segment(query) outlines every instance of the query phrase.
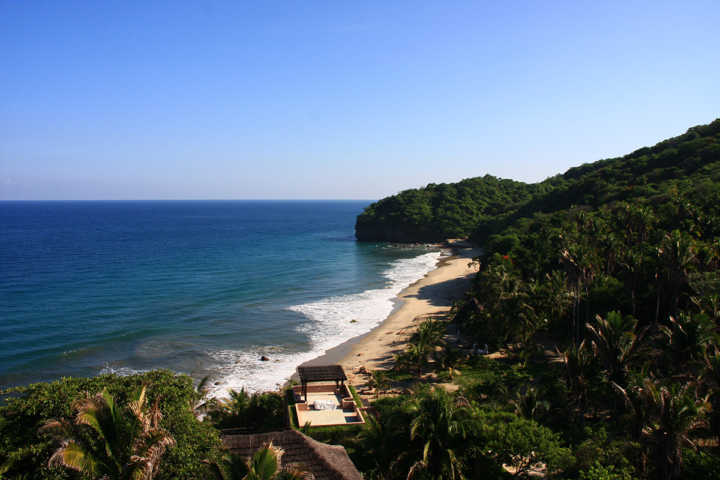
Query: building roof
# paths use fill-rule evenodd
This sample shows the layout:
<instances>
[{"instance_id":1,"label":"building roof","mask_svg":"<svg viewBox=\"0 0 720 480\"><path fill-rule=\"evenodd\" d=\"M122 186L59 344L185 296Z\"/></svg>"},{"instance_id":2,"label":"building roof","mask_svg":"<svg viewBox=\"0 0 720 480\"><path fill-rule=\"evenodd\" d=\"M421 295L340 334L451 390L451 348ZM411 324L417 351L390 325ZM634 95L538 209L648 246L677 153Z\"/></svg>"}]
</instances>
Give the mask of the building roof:
<instances>
[{"instance_id":1,"label":"building roof","mask_svg":"<svg viewBox=\"0 0 720 480\"><path fill-rule=\"evenodd\" d=\"M328 365L326 366L302 366L297 368L298 374L302 383L316 381L345 381L347 378L341 365Z\"/></svg>"},{"instance_id":2,"label":"building roof","mask_svg":"<svg viewBox=\"0 0 720 480\"><path fill-rule=\"evenodd\" d=\"M282 467L294 467L312 474L316 480L362 480L362 476L350 459L343 446L335 445L330 445L319 442L295 430L265 433L261 434L229 435L223 436L223 442L230 452L248 458L252 456L254 452L270 443L284 451L281 460Z\"/></svg>"}]
</instances>

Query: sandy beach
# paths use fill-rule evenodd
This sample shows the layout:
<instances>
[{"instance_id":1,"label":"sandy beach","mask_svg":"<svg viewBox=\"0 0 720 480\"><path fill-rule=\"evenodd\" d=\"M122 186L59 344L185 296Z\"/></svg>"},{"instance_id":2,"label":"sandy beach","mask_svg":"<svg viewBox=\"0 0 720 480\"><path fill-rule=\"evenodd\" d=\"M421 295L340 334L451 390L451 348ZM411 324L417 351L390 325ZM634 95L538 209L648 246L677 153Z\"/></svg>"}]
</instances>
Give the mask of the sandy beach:
<instances>
[{"instance_id":1,"label":"sandy beach","mask_svg":"<svg viewBox=\"0 0 720 480\"><path fill-rule=\"evenodd\" d=\"M441 258L436 269L401 292L397 297L401 304L384 322L367 334L348 345L344 350L339 362L344 368L351 383L356 386L364 386L367 376L358 374L359 369L363 367L368 370L387 369L393 365L393 356L403 350L408 339L418 324L426 318L449 312L455 299L460 298L468 288L471 281L479 266L471 260L478 254L478 250L467 248L455 248L452 256Z\"/></svg>"}]
</instances>

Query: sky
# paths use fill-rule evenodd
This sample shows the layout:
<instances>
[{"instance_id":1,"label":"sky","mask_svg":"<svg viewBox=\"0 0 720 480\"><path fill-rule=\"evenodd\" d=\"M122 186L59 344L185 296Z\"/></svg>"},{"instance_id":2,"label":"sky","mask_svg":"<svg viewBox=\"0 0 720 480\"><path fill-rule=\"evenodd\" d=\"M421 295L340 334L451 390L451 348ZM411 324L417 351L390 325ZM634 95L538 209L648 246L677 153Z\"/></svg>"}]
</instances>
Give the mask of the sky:
<instances>
[{"instance_id":1,"label":"sky","mask_svg":"<svg viewBox=\"0 0 720 480\"><path fill-rule=\"evenodd\" d=\"M580 164L625 154L720 117L720 3L716 1L548 1L544 2L418 1L140 1L0 0L0 199L377 199L405 189L488 174L532 183Z\"/></svg>"}]
</instances>

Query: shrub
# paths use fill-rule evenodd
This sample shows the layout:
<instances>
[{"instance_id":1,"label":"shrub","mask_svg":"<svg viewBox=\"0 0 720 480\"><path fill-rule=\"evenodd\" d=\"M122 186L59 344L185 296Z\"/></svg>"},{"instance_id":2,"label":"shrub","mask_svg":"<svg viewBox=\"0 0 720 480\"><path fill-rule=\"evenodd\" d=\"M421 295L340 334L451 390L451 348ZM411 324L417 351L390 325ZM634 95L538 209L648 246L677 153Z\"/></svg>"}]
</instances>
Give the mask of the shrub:
<instances>
[{"instance_id":1,"label":"shrub","mask_svg":"<svg viewBox=\"0 0 720 480\"><path fill-rule=\"evenodd\" d=\"M49 419L71 418L73 404L87 394L93 395L105 389L114 397L118 404L127 404L143 386L147 386L148 403L153 404L157 398L163 417L160 425L172 435L176 442L176 446L168 450L163 459L158 479L183 479L202 478L207 471L203 459L218 458L222 445L216 430L210 424L199 421L190 410L200 395L194 390L192 378L165 370L158 370L142 374L127 376L105 375L89 378L65 378L49 383L39 383L2 392L4 405L0 408L0 462L9 477L23 476L28 479L56 479L71 478L66 470L59 467L48 467L48 461L54 450L53 440L38 433L39 427Z\"/></svg>"}]
</instances>

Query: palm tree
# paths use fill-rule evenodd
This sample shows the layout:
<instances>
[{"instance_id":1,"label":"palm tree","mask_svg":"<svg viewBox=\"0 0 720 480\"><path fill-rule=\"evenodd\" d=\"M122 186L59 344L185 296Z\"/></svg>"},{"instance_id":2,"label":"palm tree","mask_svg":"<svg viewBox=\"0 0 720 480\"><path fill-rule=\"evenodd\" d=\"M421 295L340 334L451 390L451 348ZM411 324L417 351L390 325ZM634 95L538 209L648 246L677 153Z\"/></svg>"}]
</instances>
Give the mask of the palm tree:
<instances>
[{"instance_id":1,"label":"palm tree","mask_svg":"<svg viewBox=\"0 0 720 480\"><path fill-rule=\"evenodd\" d=\"M691 301L698 309L702 313L704 313L716 321L720 321L720 293L712 291L701 291L701 294L691 297ZM696 281L692 286L694 290L701 290Z\"/></svg>"},{"instance_id":2,"label":"palm tree","mask_svg":"<svg viewBox=\"0 0 720 480\"><path fill-rule=\"evenodd\" d=\"M684 443L692 444L687 435L708 409L706 399L697 400L692 387L688 384L681 385L661 386L647 378L639 392L645 406L649 412L650 419L643 432L650 442L654 454L658 480L672 480L680 478L682 470L682 447Z\"/></svg>"},{"instance_id":3,"label":"palm tree","mask_svg":"<svg viewBox=\"0 0 720 480\"><path fill-rule=\"evenodd\" d=\"M630 416L630 435L633 441L641 441L645 427L649 422L651 413L646 401L647 396L644 393L642 386L634 385L624 388L613 381L611 384L615 391L619 394L622 399L626 409Z\"/></svg>"},{"instance_id":4,"label":"palm tree","mask_svg":"<svg viewBox=\"0 0 720 480\"><path fill-rule=\"evenodd\" d=\"M715 437L720 439L720 348L714 345L704 351L704 360L705 368L701 379L711 393L710 400L712 406L710 420L710 427Z\"/></svg>"},{"instance_id":5,"label":"palm tree","mask_svg":"<svg viewBox=\"0 0 720 480\"><path fill-rule=\"evenodd\" d=\"M581 335L580 329L582 324L581 305L582 300L588 296L589 288L596 276L595 268L602 262L595 256L596 252L582 242L561 236L560 240L564 244L561 248L559 261L563 266L569 283L572 287L571 295L574 301L571 327L573 335L573 341L578 342ZM585 212L579 211L577 215L577 221L581 231L586 232L587 223ZM566 236L571 237L567 231Z\"/></svg>"},{"instance_id":6,"label":"palm tree","mask_svg":"<svg viewBox=\"0 0 720 480\"><path fill-rule=\"evenodd\" d=\"M209 415L211 419L215 424L224 428L229 427L235 427L239 425L247 425L248 412L251 401L251 395L246 392L244 388L239 391L233 390L229 390L229 398L221 399L214 399L212 406L209 410Z\"/></svg>"},{"instance_id":7,"label":"palm tree","mask_svg":"<svg viewBox=\"0 0 720 480\"><path fill-rule=\"evenodd\" d=\"M420 324L417 330L411 337L405 353L409 361L416 366L418 378L422 375L422 367L427 361L429 356L442 341L446 326L444 322L427 320Z\"/></svg>"},{"instance_id":8,"label":"palm tree","mask_svg":"<svg viewBox=\"0 0 720 480\"><path fill-rule=\"evenodd\" d=\"M217 480L243 480L248 472L248 468L246 460L243 456L235 454L226 454L217 461L212 461L204 460L204 463L208 464L212 473Z\"/></svg>"},{"instance_id":9,"label":"palm tree","mask_svg":"<svg viewBox=\"0 0 720 480\"><path fill-rule=\"evenodd\" d=\"M455 375L461 375L461 371L457 368L465 361L465 355L457 348L447 346L442 352L439 360L445 370L447 369L451 382Z\"/></svg>"},{"instance_id":10,"label":"palm tree","mask_svg":"<svg viewBox=\"0 0 720 480\"><path fill-rule=\"evenodd\" d=\"M408 343L405 353L409 362L415 366L418 379L422 374L422 368L427 360L427 357L430 351L430 347L428 344L419 342Z\"/></svg>"},{"instance_id":11,"label":"palm tree","mask_svg":"<svg viewBox=\"0 0 720 480\"><path fill-rule=\"evenodd\" d=\"M446 330L446 325L444 322L437 320L426 320L419 325L417 330L411 337L411 343L412 341L429 345L433 347L442 343L442 340Z\"/></svg>"},{"instance_id":12,"label":"palm tree","mask_svg":"<svg viewBox=\"0 0 720 480\"><path fill-rule=\"evenodd\" d=\"M223 457L219 463L206 461L210 466L212 472L217 480L303 480L307 473L294 469L281 467L281 459L284 451L271 443L257 450L246 462L240 455L229 454Z\"/></svg>"},{"instance_id":13,"label":"palm tree","mask_svg":"<svg viewBox=\"0 0 720 480\"><path fill-rule=\"evenodd\" d=\"M539 286L538 282L532 281L527 284L527 290L519 299L519 308L516 319L519 330L519 341L524 351L530 351L535 345L531 345L531 340L540 328L545 320L544 317L535 304L535 300L538 294Z\"/></svg>"},{"instance_id":14,"label":"palm tree","mask_svg":"<svg viewBox=\"0 0 720 480\"><path fill-rule=\"evenodd\" d=\"M382 370L375 370L370 372L370 377L368 380L368 386L375 389L375 397L376 401L379 398L380 392L386 390L390 383L386 372Z\"/></svg>"},{"instance_id":15,"label":"palm tree","mask_svg":"<svg viewBox=\"0 0 720 480\"><path fill-rule=\"evenodd\" d=\"M376 418L374 415L368 415L366 425L358 434L358 446L357 451L367 456L368 463L372 465L368 473L374 475L370 478L385 479L397 478L404 465L407 465L409 451L406 447L408 438L408 422L404 414L399 411L391 411Z\"/></svg>"},{"instance_id":16,"label":"palm tree","mask_svg":"<svg viewBox=\"0 0 720 480\"><path fill-rule=\"evenodd\" d=\"M589 392L590 386L597 373L593 356L587 347L585 340L577 346L571 345L567 350L562 353L558 352L563 363L566 376L566 380L569 392L575 397L575 401L581 411L584 411L586 403L589 398Z\"/></svg>"},{"instance_id":17,"label":"palm tree","mask_svg":"<svg viewBox=\"0 0 720 480\"><path fill-rule=\"evenodd\" d=\"M191 401L191 408L196 418L201 420L207 412L209 406L216 406L212 402L208 401L207 396L210 390L209 386L210 382L210 376L203 377L195 388L195 393L194 397Z\"/></svg>"},{"instance_id":18,"label":"palm tree","mask_svg":"<svg viewBox=\"0 0 720 480\"><path fill-rule=\"evenodd\" d=\"M280 430L284 425L285 406L283 396L276 392L248 393L243 389L239 391L229 390L229 398L223 399L213 399L208 406L208 416L217 428L237 428L254 432Z\"/></svg>"},{"instance_id":19,"label":"palm tree","mask_svg":"<svg viewBox=\"0 0 720 480\"><path fill-rule=\"evenodd\" d=\"M611 312L604 318L597 314L593 324L587 323L586 328L590 336L593 348L608 374L609 380L621 385L625 385L630 361L640 345L647 328L636 334L637 320L629 316L624 317L618 312Z\"/></svg>"},{"instance_id":20,"label":"palm tree","mask_svg":"<svg viewBox=\"0 0 720 480\"><path fill-rule=\"evenodd\" d=\"M473 421L467 403L453 398L444 389L435 389L418 396L410 408L414 416L410 426L410 439L422 443L422 457L411 468L407 478L412 478L422 472L426 472L437 478L463 479L460 455L464 438L473 425Z\"/></svg>"},{"instance_id":21,"label":"palm tree","mask_svg":"<svg viewBox=\"0 0 720 480\"><path fill-rule=\"evenodd\" d=\"M247 463L248 472L244 480L270 480L275 478L280 469L281 458L284 452L281 448L274 447L271 442L269 445L256 451Z\"/></svg>"},{"instance_id":22,"label":"palm tree","mask_svg":"<svg viewBox=\"0 0 720 480\"><path fill-rule=\"evenodd\" d=\"M670 480L681 478L682 466L682 448L684 444L694 445L687 435L709 410L706 398L697 399L694 388L691 384L662 386L647 377L641 386L637 385L625 389L613 382L614 387L624 400L631 415L631 434L634 441L645 439L650 445L658 480Z\"/></svg>"},{"instance_id":23,"label":"palm tree","mask_svg":"<svg viewBox=\"0 0 720 480\"><path fill-rule=\"evenodd\" d=\"M130 402L126 410L118 407L112 395L105 389L94 397L87 396L76 403L74 407L77 413L73 421L65 419L47 421L41 428L42 432L51 433L61 444L49 460L49 465L58 465L81 472L93 478L103 478L143 480L152 479L157 472L159 463L167 448L175 444L173 437L159 425L162 416L157 399L150 409L146 409L146 389L144 386L136 399Z\"/></svg>"},{"instance_id":24,"label":"palm tree","mask_svg":"<svg viewBox=\"0 0 720 480\"><path fill-rule=\"evenodd\" d=\"M485 266L481 265L481 269L476 279L475 294L470 295L465 305L461 319L462 326L470 332L472 337L480 339L494 347L502 345L512 336L514 323L505 321L506 318L513 318L517 316L519 297L523 281L518 270L513 267L511 259L498 256Z\"/></svg>"},{"instance_id":25,"label":"palm tree","mask_svg":"<svg viewBox=\"0 0 720 480\"><path fill-rule=\"evenodd\" d=\"M662 294L669 299L668 311L671 315L677 312L682 289L688 284L691 266L697 261L697 244L689 234L675 230L670 233L666 234L657 250L658 264L658 282L656 312L656 322L660 319L661 298Z\"/></svg>"},{"instance_id":26,"label":"palm tree","mask_svg":"<svg viewBox=\"0 0 720 480\"><path fill-rule=\"evenodd\" d=\"M661 325L659 328L664 336L667 346L663 351L670 354L672 364L685 367L702 361L703 353L705 346L711 341L713 334L714 322L707 318L701 315L692 316L682 313L677 318L670 316L668 319L668 325Z\"/></svg>"},{"instance_id":27,"label":"palm tree","mask_svg":"<svg viewBox=\"0 0 720 480\"><path fill-rule=\"evenodd\" d=\"M619 268L625 272L625 286L630 293L631 307L631 315L637 315L637 291L640 286L642 274L646 267L647 260L650 256L648 241L651 231L656 223L656 219L651 209L646 206L623 203L613 212L612 219L614 223L610 230L618 233L618 245L613 245L607 251L617 252Z\"/></svg>"},{"instance_id":28,"label":"palm tree","mask_svg":"<svg viewBox=\"0 0 720 480\"><path fill-rule=\"evenodd\" d=\"M514 399L510 400L510 402L515 408L515 413L519 416L529 419L535 419L540 412L549 410L549 402L540 399L540 395L538 391L535 387L528 387L523 391L518 391Z\"/></svg>"}]
</instances>

